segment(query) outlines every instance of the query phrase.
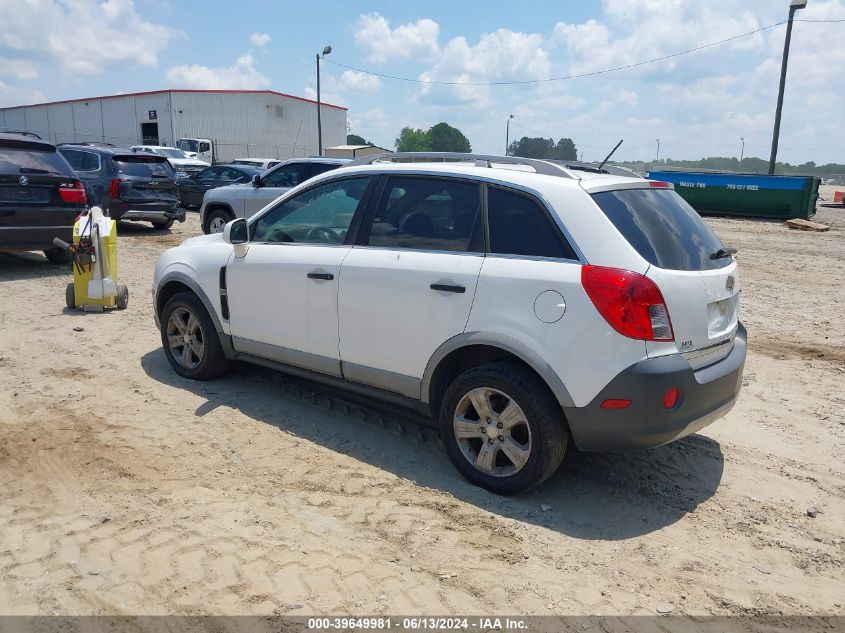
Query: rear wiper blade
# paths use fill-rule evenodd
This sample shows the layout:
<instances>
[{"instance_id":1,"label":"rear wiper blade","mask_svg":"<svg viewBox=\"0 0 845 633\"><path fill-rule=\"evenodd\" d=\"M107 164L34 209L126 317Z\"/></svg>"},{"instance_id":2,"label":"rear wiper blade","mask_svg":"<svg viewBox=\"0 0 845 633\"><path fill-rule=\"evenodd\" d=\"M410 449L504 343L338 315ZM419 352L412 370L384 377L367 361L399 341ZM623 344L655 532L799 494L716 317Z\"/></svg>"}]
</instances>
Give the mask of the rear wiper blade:
<instances>
[{"instance_id":1,"label":"rear wiper blade","mask_svg":"<svg viewBox=\"0 0 845 633\"><path fill-rule=\"evenodd\" d=\"M738 252L736 248L729 248L721 248L716 251L710 255L710 260L715 260L723 258L732 256Z\"/></svg>"}]
</instances>

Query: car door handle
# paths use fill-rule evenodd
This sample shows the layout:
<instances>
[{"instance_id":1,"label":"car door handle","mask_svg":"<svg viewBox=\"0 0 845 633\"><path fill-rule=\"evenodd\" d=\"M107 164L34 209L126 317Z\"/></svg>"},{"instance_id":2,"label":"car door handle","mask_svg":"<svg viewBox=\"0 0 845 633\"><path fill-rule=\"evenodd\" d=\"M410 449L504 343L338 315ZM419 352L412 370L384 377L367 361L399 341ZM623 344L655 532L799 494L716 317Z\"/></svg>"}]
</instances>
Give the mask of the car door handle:
<instances>
[{"instance_id":1,"label":"car door handle","mask_svg":"<svg viewBox=\"0 0 845 633\"><path fill-rule=\"evenodd\" d=\"M307 277L311 279L322 280L334 280L334 275L330 273L311 272L307 274Z\"/></svg>"},{"instance_id":2,"label":"car door handle","mask_svg":"<svg viewBox=\"0 0 845 633\"><path fill-rule=\"evenodd\" d=\"M434 283L429 286L433 290L448 292L456 293L460 294L465 293L466 289L464 286L443 284Z\"/></svg>"}]
</instances>

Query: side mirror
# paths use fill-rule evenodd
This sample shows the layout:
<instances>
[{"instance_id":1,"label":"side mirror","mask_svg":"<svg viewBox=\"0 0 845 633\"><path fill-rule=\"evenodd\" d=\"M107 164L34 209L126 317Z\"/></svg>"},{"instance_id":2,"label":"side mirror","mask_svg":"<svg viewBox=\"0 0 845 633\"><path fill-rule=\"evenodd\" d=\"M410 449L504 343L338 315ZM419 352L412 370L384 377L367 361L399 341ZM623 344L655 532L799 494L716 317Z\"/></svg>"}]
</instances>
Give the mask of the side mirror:
<instances>
[{"instance_id":1,"label":"side mirror","mask_svg":"<svg viewBox=\"0 0 845 633\"><path fill-rule=\"evenodd\" d=\"M261 177L259 174L255 174L252 178L252 185L255 187L260 187L261 185Z\"/></svg>"},{"instance_id":2,"label":"side mirror","mask_svg":"<svg viewBox=\"0 0 845 633\"><path fill-rule=\"evenodd\" d=\"M228 222L224 227L222 235L225 242L232 245L236 257L242 258L246 255L248 248L248 228L247 221L243 218L239 218Z\"/></svg>"}]
</instances>

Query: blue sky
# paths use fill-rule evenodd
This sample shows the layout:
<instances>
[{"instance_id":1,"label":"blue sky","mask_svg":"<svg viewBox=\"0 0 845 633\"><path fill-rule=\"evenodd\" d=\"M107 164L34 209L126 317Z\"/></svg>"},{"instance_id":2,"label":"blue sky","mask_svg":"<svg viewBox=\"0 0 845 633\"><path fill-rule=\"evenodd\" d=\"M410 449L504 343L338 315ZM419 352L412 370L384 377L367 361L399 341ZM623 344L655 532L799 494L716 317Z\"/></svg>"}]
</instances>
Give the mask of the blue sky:
<instances>
[{"instance_id":1,"label":"blue sky","mask_svg":"<svg viewBox=\"0 0 845 633\"><path fill-rule=\"evenodd\" d=\"M444 86L394 81L343 69L330 61L380 73L430 81L482 82L548 78L629 64L722 39L784 20L788 1L609 0L589 2L408 1L356 2L202 2L191 0L0 0L0 13L10 17L0 36L0 106L162 88L264 88L314 97L314 54L328 43L334 48L323 67L324 100L348 106L351 130L389 149L402 126L426 127L444 120L464 130L476 151L500 153L504 150L506 117L513 112L511 136L571 136L587 161L599 159L622 137L625 141L617 156L623 159L652 159L661 138L660 157L697 158L707 155L738 155L745 137L745 155L768 156L784 30L782 26L716 47L634 69L586 78L521 86ZM795 24L779 157L792 162L845 162L845 23ZM845 0L809 0L808 8L797 15L809 19L845 19Z\"/></svg>"}]
</instances>

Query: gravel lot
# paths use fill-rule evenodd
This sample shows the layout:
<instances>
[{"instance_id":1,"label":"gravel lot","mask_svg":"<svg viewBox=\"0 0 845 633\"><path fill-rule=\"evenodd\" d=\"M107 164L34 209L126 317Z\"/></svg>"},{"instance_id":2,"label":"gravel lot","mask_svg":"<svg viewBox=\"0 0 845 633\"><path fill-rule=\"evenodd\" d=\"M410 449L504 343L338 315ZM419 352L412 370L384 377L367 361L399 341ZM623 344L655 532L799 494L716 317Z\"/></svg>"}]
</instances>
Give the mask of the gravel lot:
<instances>
[{"instance_id":1,"label":"gravel lot","mask_svg":"<svg viewBox=\"0 0 845 633\"><path fill-rule=\"evenodd\" d=\"M0 614L375 614L653 614L659 609L692 614L845 614L845 328L845 241L845 210L821 209L815 219L835 227L828 233L793 232L781 223L731 219L707 220L727 244L738 248L743 291L741 313L750 335L744 390L734 411L702 433L659 449L629 454L570 454L560 472L533 494L504 499L468 485L449 464L434 433L411 414L246 365L218 382L199 384L180 379L168 367L151 314L150 288L154 261L163 250L199 232L197 216L163 234L139 225L120 225L120 264L132 296L128 311L101 315L64 310L68 269L51 267L37 254L0 256Z\"/></svg>"}]
</instances>

